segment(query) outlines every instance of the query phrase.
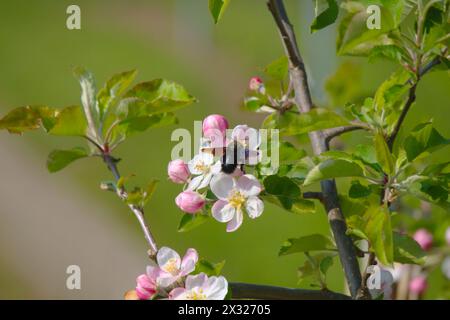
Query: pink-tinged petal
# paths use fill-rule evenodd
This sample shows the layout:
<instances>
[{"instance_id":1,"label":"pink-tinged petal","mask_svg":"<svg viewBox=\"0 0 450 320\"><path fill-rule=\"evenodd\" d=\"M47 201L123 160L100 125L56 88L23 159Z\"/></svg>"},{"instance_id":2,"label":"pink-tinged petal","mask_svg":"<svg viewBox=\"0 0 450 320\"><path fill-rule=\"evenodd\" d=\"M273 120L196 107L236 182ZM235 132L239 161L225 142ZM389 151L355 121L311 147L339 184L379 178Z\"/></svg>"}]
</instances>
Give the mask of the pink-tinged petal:
<instances>
[{"instance_id":1,"label":"pink-tinged petal","mask_svg":"<svg viewBox=\"0 0 450 320\"><path fill-rule=\"evenodd\" d=\"M247 125L237 125L233 130L231 136L232 139L235 140L245 140L246 136L246 133L249 128Z\"/></svg>"},{"instance_id":2,"label":"pink-tinged petal","mask_svg":"<svg viewBox=\"0 0 450 320\"><path fill-rule=\"evenodd\" d=\"M182 260L181 267L181 271L180 276L184 276L194 271L196 264L198 261L198 254L196 250L192 248L189 248L184 256Z\"/></svg>"},{"instance_id":3,"label":"pink-tinged petal","mask_svg":"<svg viewBox=\"0 0 450 320\"><path fill-rule=\"evenodd\" d=\"M234 216L233 215L233 219L228 222L226 230L228 232L233 232L237 230L241 225L243 221L243 214L241 210L237 210Z\"/></svg>"},{"instance_id":4,"label":"pink-tinged petal","mask_svg":"<svg viewBox=\"0 0 450 320\"><path fill-rule=\"evenodd\" d=\"M213 177L212 181L211 179L210 187L212 191L216 196L217 197L222 200L226 200L229 195L230 191L233 189L234 183L233 178L229 176L224 174L220 174Z\"/></svg>"},{"instance_id":5,"label":"pink-tinged petal","mask_svg":"<svg viewBox=\"0 0 450 320\"><path fill-rule=\"evenodd\" d=\"M203 175L199 175L191 179L191 180L188 185L188 190L195 190L199 187L202 182L204 178L204 176Z\"/></svg>"},{"instance_id":6,"label":"pink-tinged petal","mask_svg":"<svg viewBox=\"0 0 450 320\"><path fill-rule=\"evenodd\" d=\"M238 178L236 185L236 187L240 190L243 195L247 197L256 196L261 192L262 188L261 184L260 183L257 179L257 178L252 175L248 174L247 174Z\"/></svg>"},{"instance_id":7,"label":"pink-tinged petal","mask_svg":"<svg viewBox=\"0 0 450 320\"><path fill-rule=\"evenodd\" d=\"M194 288L201 287L205 284L208 279L208 276L204 273L200 273L196 275L189 275L186 279L185 283L185 287L187 290L191 290Z\"/></svg>"},{"instance_id":8,"label":"pink-tinged petal","mask_svg":"<svg viewBox=\"0 0 450 320\"><path fill-rule=\"evenodd\" d=\"M184 288L179 287L172 290L171 291L169 294L169 299L172 300L187 300L187 290Z\"/></svg>"},{"instance_id":9,"label":"pink-tinged petal","mask_svg":"<svg viewBox=\"0 0 450 320\"><path fill-rule=\"evenodd\" d=\"M205 296L206 294L208 300L224 300L227 294L228 290L228 283L226 279L222 276L217 277L215 276L211 276L207 281L207 283L205 287Z\"/></svg>"},{"instance_id":10,"label":"pink-tinged petal","mask_svg":"<svg viewBox=\"0 0 450 320\"><path fill-rule=\"evenodd\" d=\"M179 270L181 266L181 259L178 253L173 250L173 249L167 247L163 247L158 251L157 256L157 260L158 264L161 269L162 270L169 273L173 273L174 269L175 269Z\"/></svg>"},{"instance_id":11,"label":"pink-tinged petal","mask_svg":"<svg viewBox=\"0 0 450 320\"><path fill-rule=\"evenodd\" d=\"M250 218L254 219L260 216L262 213L264 209L264 204L262 200L261 200L257 197L251 197L249 198L248 198L245 204L246 211Z\"/></svg>"},{"instance_id":12,"label":"pink-tinged petal","mask_svg":"<svg viewBox=\"0 0 450 320\"><path fill-rule=\"evenodd\" d=\"M416 231L413 237L416 242L420 245L422 249L426 251L432 248L433 244L433 235L425 229L423 228Z\"/></svg>"},{"instance_id":13,"label":"pink-tinged petal","mask_svg":"<svg viewBox=\"0 0 450 320\"><path fill-rule=\"evenodd\" d=\"M157 280L157 282L158 286L162 288L166 288L170 286L176 282L180 277L180 275L173 275L169 273L161 273Z\"/></svg>"},{"instance_id":14,"label":"pink-tinged petal","mask_svg":"<svg viewBox=\"0 0 450 320\"><path fill-rule=\"evenodd\" d=\"M137 295L140 300L149 300L154 294L153 292L153 294L149 292L145 289L141 287L137 286L139 287L136 287L136 291L135 289Z\"/></svg>"},{"instance_id":15,"label":"pink-tinged petal","mask_svg":"<svg viewBox=\"0 0 450 320\"><path fill-rule=\"evenodd\" d=\"M217 200L214 204L212 208L212 214L215 219L220 222L229 222L233 217L235 215L236 209L230 205L229 205L227 201L221 200Z\"/></svg>"}]
</instances>

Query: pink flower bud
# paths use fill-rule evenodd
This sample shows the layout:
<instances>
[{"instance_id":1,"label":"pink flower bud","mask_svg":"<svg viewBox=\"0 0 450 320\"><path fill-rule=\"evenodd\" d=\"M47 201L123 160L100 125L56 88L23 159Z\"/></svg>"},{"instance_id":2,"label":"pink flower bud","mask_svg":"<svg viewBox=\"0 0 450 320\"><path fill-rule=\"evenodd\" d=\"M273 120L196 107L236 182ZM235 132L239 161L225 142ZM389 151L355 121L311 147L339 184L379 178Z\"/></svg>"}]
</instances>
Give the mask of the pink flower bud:
<instances>
[{"instance_id":1,"label":"pink flower bud","mask_svg":"<svg viewBox=\"0 0 450 320\"><path fill-rule=\"evenodd\" d=\"M447 244L450 245L450 228L449 226L446 230L445 237Z\"/></svg>"},{"instance_id":2,"label":"pink flower bud","mask_svg":"<svg viewBox=\"0 0 450 320\"><path fill-rule=\"evenodd\" d=\"M188 167L181 159L177 159L170 162L169 161L168 168L168 175L171 181L172 181L179 184L186 183L190 175Z\"/></svg>"},{"instance_id":3,"label":"pink flower bud","mask_svg":"<svg viewBox=\"0 0 450 320\"><path fill-rule=\"evenodd\" d=\"M151 298L152 296L156 294L156 283L153 278L152 280L147 274L141 274L136 280L137 284L136 289L136 293L139 299L142 300L147 300Z\"/></svg>"},{"instance_id":4,"label":"pink flower bud","mask_svg":"<svg viewBox=\"0 0 450 320\"><path fill-rule=\"evenodd\" d=\"M425 276L424 276L421 275L416 277L411 280L409 285L409 289L411 292L416 294L419 295L423 294L426 291L427 287L427 280Z\"/></svg>"},{"instance_id":5,"label":"pink flower bud","mask_svg":"<svg viewBox=\"0 0 450 320\"><path fill-rule=\"evenodd\" d=\"M259 91L262 86L263 86L263 82L261 78L257 77L252 77L249 82L249 89L253 91Z\"/></svg>"},{"instance_id":6,"label":"pink flower bud","mask_svg":"<svg viewBox=\"0 0 450 320\"><path fill-rule=\"evenodd\" d=\"M224 116L216 114L212 114L214 115L210 115L203 120L203 124L202 128L203 134L206 138L210 138L214 136L220 135L223 139L226 135L226 131L228 128L228 122Z\"/></svg>"},{"instance_id":7,"label":"pink flower bud","mask_svg":"<svg viewBox=\"0 0 450 320\"><path fill-rule=\"evenodd\" d=\"M427 250L431 249L431 248L433 244L433 238L432 234L427 231L427 230L422 228L422 229L417 230L413 237L416 242L420 245L422 249L426 251Z\"/></svg>"},{"instance_id":8,"label":"pink flower bud","mask_svg":"<svg viewBox=\"0 0 450 320\"><path fill-rule=\"evenodd\" d=\"M189 190L188 190L181 193L176 197L175 201L177 205L182 211L193 214L196 213L202 209L206 202L203 196L196 192Z\"/></svg>"}]
</instances>

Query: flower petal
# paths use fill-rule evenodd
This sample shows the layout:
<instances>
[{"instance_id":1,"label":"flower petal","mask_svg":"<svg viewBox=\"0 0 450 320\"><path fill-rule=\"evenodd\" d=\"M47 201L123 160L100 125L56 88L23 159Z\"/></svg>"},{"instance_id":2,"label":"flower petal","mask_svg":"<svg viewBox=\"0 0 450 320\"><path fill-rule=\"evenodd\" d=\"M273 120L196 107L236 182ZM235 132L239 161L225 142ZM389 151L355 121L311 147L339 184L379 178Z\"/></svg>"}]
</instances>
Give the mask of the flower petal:
<instances>
[{"instance_id":1,"label":"flower petal","mask_svg":"<svg viewBox=\"0 0 450 320\"><path fill-rule=\"evenodd\" d=\"M217 277L215 276L211 276L207 281L207 285L205 291L205 296L206 294L208 300L224 300L227 294L228 290L228 283L226 279L222 276Z\"/></svg>"},{"instance_id":2,"label":"flower petal","mask_svg":"<svg viewBox=\"0 0 450 320\"><path fill-rule=\"evenodd\" d=\"M203 175L199 175L199 176L193 178L190 182L187 189L190 190L195 190L199 187L201 183L204 179L204 177Z\"/></svg>"},{"instance_id":3,"label":"flower petal","mask_svg":"<svg viewBox=\"0 0 450 320\"><path fill-rule=\"evenodd\" d=\"M187 290L184 288L178 287L180 288L176 288L170 291L169 295L169 299L172 300L187 300Z\"/></svg>"},{"instance_id":4,"label":"flower petal","mask_svg":"<svg viewBox=\"0 0 450 320\"><path fill-rule=\"evenodd\" d=\"M259 217L262 213L264 209L264 204L262 200L255 196L251 196L253 197L248 198L245 204L246 211L250 218L254 219L255 218Z\"/></svg>"},{"instance_id":5,"label":"flower petal","mask_svg":"<svg viewBox=\"0 0 450 320\"><path fill-rule=\"evenodd\" d=\"M228 232L233 232L237 230L241 225L243 221L243 214L241 210L237 210L233 217L233 219L228 222L226 230Z\"/></svg>"},{"instance_id":6,"label":"flower petal","mask_svg":"<svg viewBox=\"0 0 450 320\"><path fill-rule=\"evenodd\" d=\"M218 198L222 200L226 200L229 195L230 191L233 189L234 183L233 178L227 175L223 174L218 174L220 175L213 176L215 177L211 180L210 187L212 191Z\"/></svg>"},{"instance_id":7,"label":"flower petal","mask_svg":"<svg viewBox=\"0 0 450 320\"><path fill-rule=\"evenodd\" d=\"M234 216L236 211L235 208L228 204L228 202L223 200L219 200L214 203L214 204L212 208L212 214L215 219L220 222L229 222Z\"/></svg>"},{"instance_id":8,"label":"flower petal","mask_svg":"<svg viewBox=\"0 0 450 320\"><path fill-rule=\"evenodd\" d=\"M184 276L194 271L196 264L198 260L198 254L196 250L192 248L189 248L186 252L182 260L181 265L181 271L180 276Z\"/></svg>"},{"instance_id":9,"label":"flower petal","mask_svg":"<svg viewBox=\"0 0 450 320\"><path fill-rule=\"evenodd\" d=\"M173 250L173 249L167 247L163 247L158 251L157 256L157 260L158 264L161 269L162 270L166 272L172 273L171 267L175 267L179 270L181 266L181 259L178 253Z\"/></svg>"},{"instance_id":10,"label":"flower petal","mask_svg":"<svg viewBox=\"0 0 450 320\"><path fill-rule=\"evenodd\" d=\"M248 174L247 174L238 178L236 185L236 187L240 190L243 195L247 197L256 196L261 192L262 188L260 183L257 179L257 178L252 175Z\"/></svg>"},{"instance_id":11,"label":"flower petal","mask_svg":"<svg viewBox=\"0 0 450 320\"><path fill-rule=\"evenodd\" d=\"M208 276L204 273L200 273L196 275L189 275L186 279L185 284L185 288L188 290L190 290L197 287L203 287L203 286L208 279Z\"/></svg>"},{"instance_id":12,"label":"flower petal","mask_svg":"<svg viewBox=\"0 0 450 320\"><path fill-rule=\"evenodd\" d=\"M202 181L198 187L198 189L201 189L207 187L209 184L213 175L211 175L213 174L209 172L203 176L203 180Z\"/></svg>"}]
</instances>

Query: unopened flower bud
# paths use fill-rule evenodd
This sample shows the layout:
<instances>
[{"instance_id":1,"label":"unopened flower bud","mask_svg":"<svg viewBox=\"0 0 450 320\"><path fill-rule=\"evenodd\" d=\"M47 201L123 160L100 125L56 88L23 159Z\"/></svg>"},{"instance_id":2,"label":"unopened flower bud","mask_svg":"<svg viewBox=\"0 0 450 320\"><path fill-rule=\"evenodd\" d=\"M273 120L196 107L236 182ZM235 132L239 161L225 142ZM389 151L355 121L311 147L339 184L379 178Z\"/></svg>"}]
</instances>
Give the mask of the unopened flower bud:
<instances>
[{"instance_id":1,"label":"unopened flower bud","mask_svg":"<svg viewBox=\"0 0 450 320\"><path fill-rule=\"evenodd\" d=\"M413 293L419 295L423 294L426 291L427 287L427 280L425 276L421 275L416 277L411 280L409 286L409 290Z\"/></svg>"},{"instance_id":2,"label":"unopened flower bud","mask_svg":"<svg viewBox=\"0 0 450 320\"><path fill-rule=\"evenodd\" d=\"M433 238L432 234L427 231L427 230L422 228L422 229L417 230L413 237L416 242L420 245L422 249L426 251L427 250L431 249L431 248L433 244Z\"/></svg>"},{"instance_id":3,"label":"unopened flower bud","mask_svg":"<svg viewBox=\"0 0 450 320\"><path fill-rule=\"evenodd\" d=\"M189 190L188 190L181 193L176 197L175 201L177 205L182 211L193 214L196 213L202 209L206 202L203 196L196 192Z\"/></svg>"},{"instance_id":4,"label":"unopened flower bud","mask_svg":"<svg viewBox=\"0 0 450 320\"><path fill-rule=\"evenodd\" d=\"M168 168L168 175L171 181L172 181L179 184L186 183L190 175L188 167L181 159L177 159L170 162L169 161Z\"/></svg>"},{"instance_id":5,"label":"unopened flower bud","mask_svg":"<svg viewBox=\"0 0 450 320\"><path fill-rule=\"evenodd\" d=\"M262 79L258 77L252 77L249 82L249 89L252 91L257 91L261 93L263 92L260 92L263 87L264 89L264 85Z\"/></svg>"},{"instance_id":6,"label":"unopened flower bud","mask_svg":"<svg viewBox=\"0 0 450 320\"><path fill-rule=\"evenodd\" d=\"M228 122L224 116L216 114L215 114L207 116L203 121L202 129L204 137L208 138L212 138L218 136L225 138L226 134L226 130L229 128Z\"/></svg>"}]
</instances>

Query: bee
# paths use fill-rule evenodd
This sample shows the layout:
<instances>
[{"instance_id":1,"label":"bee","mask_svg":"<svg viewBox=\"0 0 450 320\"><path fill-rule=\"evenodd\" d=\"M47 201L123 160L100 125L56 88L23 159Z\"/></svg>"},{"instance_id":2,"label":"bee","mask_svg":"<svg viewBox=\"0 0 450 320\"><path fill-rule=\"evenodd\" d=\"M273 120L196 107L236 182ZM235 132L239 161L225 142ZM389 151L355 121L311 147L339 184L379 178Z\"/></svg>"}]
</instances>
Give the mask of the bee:
<instances>
[{"instance_id":1,"label":"bee","mask_svg":"<svg viewBox=\"0 0 450 320\"><path fill-rule=\"evenodd\" d=\"M239 163L238 158L239 147L237 141L234 141L227 146L221 147L205 147L201 148L201 151L210 153L221 158L221 172L231 175L238 169L244 172L244 163Z\"/></svg>"}]
</instances>

